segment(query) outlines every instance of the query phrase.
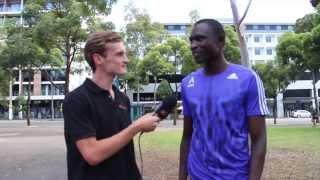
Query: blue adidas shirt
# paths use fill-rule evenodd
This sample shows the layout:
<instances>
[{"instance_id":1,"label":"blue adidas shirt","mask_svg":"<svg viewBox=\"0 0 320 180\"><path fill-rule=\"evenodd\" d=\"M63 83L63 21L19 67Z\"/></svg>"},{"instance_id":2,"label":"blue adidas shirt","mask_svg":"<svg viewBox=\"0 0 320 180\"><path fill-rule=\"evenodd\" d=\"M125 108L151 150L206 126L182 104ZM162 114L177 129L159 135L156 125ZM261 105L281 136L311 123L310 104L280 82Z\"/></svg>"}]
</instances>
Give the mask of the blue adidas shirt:
<instances>
[{"instance_id":1,"label":"blue adidas shirt","mask_svg":"<svg viewBox=\"0 0 320 180\"><path fill-rule=\"evenodd\" d=\"M264 89L262 82L256 73L242 66L234 64L229 64L227 69L223 72L219 74L211 76L205 75L203 68L197 70L186 77L182 81L182 90L183 110L184 116L193 118L193 131L190 149L188 159L188 171L192 180L231 179L238 179L236 180L248 179L249 171L249 163L250 159L248 143L248 124L247 120L249 116L265 115L269 113L266 103Z\"/></svg>"}]
</instances>

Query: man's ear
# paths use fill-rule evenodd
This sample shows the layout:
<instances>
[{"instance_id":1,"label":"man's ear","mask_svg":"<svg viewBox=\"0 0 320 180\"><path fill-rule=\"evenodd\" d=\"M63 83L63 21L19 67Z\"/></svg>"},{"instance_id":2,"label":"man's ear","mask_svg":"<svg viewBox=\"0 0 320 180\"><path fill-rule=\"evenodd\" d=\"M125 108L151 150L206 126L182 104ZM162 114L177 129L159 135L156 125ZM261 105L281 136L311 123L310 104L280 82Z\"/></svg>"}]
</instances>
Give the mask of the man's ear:
<instances>
[{"instance_id":1,"label":"man's ear","mask_svg":"<svg viewBox=\"0 0 320 180\"><path fill-rule=\"evenodd\" d=\"M101 56L97 53L93 53L92 56L93 63L96 65L99 64L101 64Z\"/></svg>"}]
</instances>

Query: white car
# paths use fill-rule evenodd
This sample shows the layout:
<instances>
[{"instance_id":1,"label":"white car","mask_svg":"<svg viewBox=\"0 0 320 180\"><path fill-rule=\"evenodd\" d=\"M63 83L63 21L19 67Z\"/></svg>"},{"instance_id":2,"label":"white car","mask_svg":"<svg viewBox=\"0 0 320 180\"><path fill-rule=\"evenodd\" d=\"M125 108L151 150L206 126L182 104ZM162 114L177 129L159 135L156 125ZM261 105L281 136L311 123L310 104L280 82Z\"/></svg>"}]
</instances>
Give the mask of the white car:
<instances>
[{"instance_id":1,"label":"white car","mask_svg":"<svg viewBox=\"0 0 320 180\"><path fill-rule=\"evenodd\" d=\"M311 117L311 113L309 111L305 110L297 110L293 112L293 117L300 118L310 118Z\"/></svg>"}]
</instances>

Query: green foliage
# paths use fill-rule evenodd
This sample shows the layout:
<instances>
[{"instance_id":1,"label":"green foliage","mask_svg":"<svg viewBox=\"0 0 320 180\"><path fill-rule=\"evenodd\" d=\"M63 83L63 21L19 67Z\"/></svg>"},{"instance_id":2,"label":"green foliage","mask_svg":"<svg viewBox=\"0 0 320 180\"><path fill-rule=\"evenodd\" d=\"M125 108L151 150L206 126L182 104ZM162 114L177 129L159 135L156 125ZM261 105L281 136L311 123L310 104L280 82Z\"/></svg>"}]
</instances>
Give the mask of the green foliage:
<instances>
[{"instance_id":1,"label":"green foliage","mask_svg":"<svg viewBox=\"0 0 320 180\"><path fill-rule=\"evenodd\" d=\"M28 105L26 98L23 96L19 96L15 99L16 103L15 106L12 107L16 110L14 111L21 112L26 112L28 107L26 106L28 106L27 103Z\"/></svg>"},{"instance_id":2,"label":"green foliage","mask_svg":"<svg viewBox=\"0 0 320 180\"><path fill-rule=\"evenodd\" d=\"M71 70L71 64L76 60L83 60L84 58L79 57L82 42L84 42L89 32L92 32L98 30L113 29L114 25L109 22L99 22L96 16L98 15L109 15L112 6L117 0L95 0L91 1L83 0L30 0L26 2L23 16L28 27L33 27L34 29L32 39L37 42L39 46L43 49L45 53L52 51L53 54L58 53L58 49L63 57L63 64L66 65L65 73L66 75L65 92L68 93L69 82L69 78Z\"/></svg>"},{"instance_id":3,"label":"green foliage","mask_svg":"<svg viewBox=\"0 0 320 180\"><path fill-rule=\"evenodd\" d=\"M173 92L170 86L170 85L167 80L162 80L157 88L156 94L157 98L158 96L160 100L161 98L161 100L168 96L172 94Z\"/></svg>"},{"instance_id":4,"label":"green foliage","mask_svg":"<svg viewBox=\"0 0 320 180\"><path fill-rule=\"evenodd\" d=\"M310 2L313 7L317 7L320 2L320 0L310 0Z\"/></svg>"},{"instance_id":5,"label":"green foliage","mask_svg":"<svg viewBox=\"0 0 320 180\"><path fill-rule=\"evenodd\" d=\"M304 62L305 66L310 70L316 69L314 70L319 71L320 65L320 23L319 25L314 28L313 28L311 32L306 34L303 44L304 48L305 61Z\"/></svg>"},{"instance_id":6,"label":"green foliage","mask_svg":"<svg viewBox=\"0 0 320 180\"><path fill-rule=\"evenodd\" d=\"M277 94L281 91L282 91L286 88L290 81L290 80L287 74L288 74L288 69L284 66L281 67L273 61L269 61L268 63L264 64L254 64L253 69L258 73L260 77L263 82L266 93L266 96L270 98L276 98Z\"/></svg>"},{"instance_id":7,"label":"green foliage","mask_svg":"<svg viewBox=\"0 0 320 180\"><path fill-rule=\"evenodd\" d=\"M133 4L129 4L126 8L126 19L128 23L121 33L126 44L128 53L128 57L130 60L128 67L128 73L123 78L127 81L129 88L137 90L141 84L146 84L148 81L148 73L139 68L143 66L141 61L151 48L157 44L161 43L168 35L164 28L162 24L156 22L152 22L150 16L146 12L142 12L138 9L133 6ZM149 59L145 61L150 61ZM149 62L144 62L145 64ZM151 56L152 52L149 56Z\"/></svg>"},{"instance_id":8,"label":"green foliage","mask_svg":"<svg viewBox=\"0 0 320 180\"><path fill-rule=\"evenodd\" d=\"M224 53L225 58L229 61L233 63L239 64L241 63L240 60L241 58L239 44L238 40L237 35L233 26L225 26L224 29L226 33L226 39Z\"/></svg>"},{"instance_id":9,"label":"green foliage","mask_svg":"<svg viewBox=\"0 0 320 180\"><path fill-rule=\"evenodd\" d=\"M294 30L296 33L300 33L309 32L317 25L320 23L320 17L318 13L311 13L306 15L302 18L297 19L296 23L295 24Z\"/></svg>"},{"instance_id":10,"label":"green foliage","mask_svg":"<svg viewBox=\"0 0 320 180\"><path fill-rule=\"evenodd\" d=\"M293 33L285 33L281 38L276 48L277 56L278 61L281 66L286 66L290 69L288 74L291 79L294 81L298 72L302 72L305 70L305 66L304 62L305 62L303 49L304 49L303 45L303 41L305 37L304 33L297 34Z\"/></svg>"},{"instance_id":11,"label":"green foliage","mask_svg":"<svg viewBox=\"0 0 320 180\"><path fill-rule=\"evenodd\" d=\"M157 49L158 48L153 48L155 49L150 50L146 55L139 65L139 70L142 72L146 72L146 73L155 77L157 77L160 75L166 74L174 71L174 69L173 65L166 60Z\"/></svg>"},{"instance_id":12,"label":"green foliage","mask_svg":"<svg viewBox=\"0 0 320 180\"><path fill-rule=\"evenodd\" d=\"M131 51L134 56L139 57L143 57L147 52L150 47L158 43L161 43L168 35L168 34L161 23L151 21L151 17L146 12L142 12L131 4L126 7L126 19L128 22L123 32L125 41L127 45L129 51Z\"/></svg>"}]
</instances>

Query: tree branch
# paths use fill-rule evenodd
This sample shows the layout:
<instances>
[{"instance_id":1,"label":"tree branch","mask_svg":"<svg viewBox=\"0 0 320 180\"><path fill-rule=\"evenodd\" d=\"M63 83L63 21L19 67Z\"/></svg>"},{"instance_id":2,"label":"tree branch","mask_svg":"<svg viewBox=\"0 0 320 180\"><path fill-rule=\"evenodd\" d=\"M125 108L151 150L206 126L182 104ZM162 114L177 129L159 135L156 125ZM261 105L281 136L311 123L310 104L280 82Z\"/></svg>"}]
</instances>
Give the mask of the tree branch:
<instances>
[{"instance_id":1,"label":"tree branch","mask_svg":"<svg viewBox=\"0 0 320 180\"><path fill-rule=\"evenodd\" d=\"M240 26L247 14L252 1L253 0L250 0L243 15L239 21L238 24L238 26Z\"/></svg>"}]
</instances>

